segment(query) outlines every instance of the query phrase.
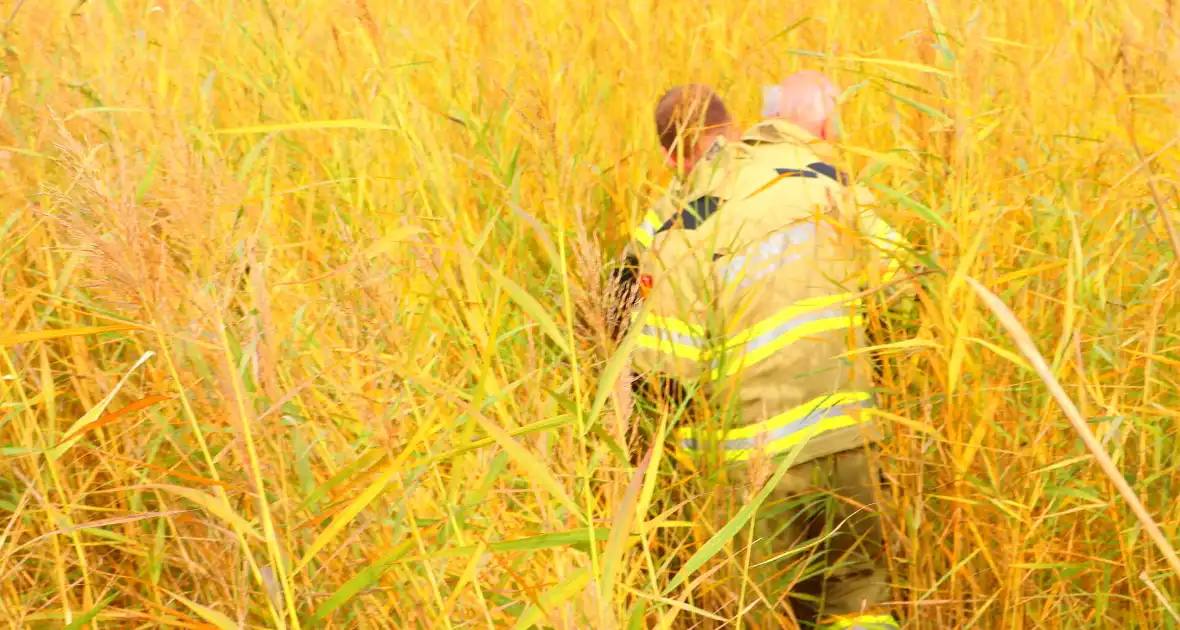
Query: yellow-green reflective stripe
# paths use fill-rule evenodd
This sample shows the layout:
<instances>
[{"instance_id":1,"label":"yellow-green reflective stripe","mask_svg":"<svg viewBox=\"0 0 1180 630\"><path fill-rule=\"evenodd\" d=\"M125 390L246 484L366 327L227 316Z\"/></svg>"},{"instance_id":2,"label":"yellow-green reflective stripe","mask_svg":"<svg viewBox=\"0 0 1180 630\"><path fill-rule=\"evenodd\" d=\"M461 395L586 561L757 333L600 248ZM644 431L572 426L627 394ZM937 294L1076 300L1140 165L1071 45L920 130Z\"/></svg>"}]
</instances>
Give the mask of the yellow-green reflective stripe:
<instances>
[{"instance_id":1,"label":"yellow-green reflective stripe","mask_svg":"<svg viewBox=\"0 0 1180 630\"><path fill-rule=\"evenodd\" d=\"M741 449L724 449L725 459L731 461L744 461L756 454L762 454L771 455L789 450L800 443L817 435L840 429L858 425L864 422L866 414L854 410L852 415L847 414L825 417L817 423L806 427L796 432L765 444L758 444L754 447ZM687 450L701 450L698 448L692 448L682 442L682 446ZM853 411L847 407L832 409Z\"/></svg>"},{"instance_id":2,"label":"yellow-green reflective stripe","mask_svg":"<svg viewBox=\"0 0 1180 630\"><path fill-rule=\"evenodd\" d=\"M645 247L649 247L660 224L659 216L653 211L649 211L644 217L643 221L632 233L632 238Z\"/></svg>"},{"instance_id":3,"label":"yellow-green reflective stripe","mask_svg":"<svg viewBox=\"0 0 1180 630\"><path fill-rule=\"evenodd\" d=\"M701 353L698 342L694 338L681 335L676 335L648 326L643 329L638 337L636 342L638 346L671 355L678 358L696 361L700 360Z\"/></svg>"},{"instance_id":4,"label":"yellow-green reflective stripe","mask_svg":"<svg viewBox=\"0 0 1180 630\"><path fill-rule=\"evenodd\" d=\"M691 334L673 332L650 325L644 327L640 334L647 337L663 339L673 344L686 346L695 348L699 350L703 344L702 340Z\"/></svg>"},{"instance_id":5,"label":"yellow-green reflective stripe","mask_svg":"<svg viewBox=\"0 0 1180 630\"><path fill-rule=\"evenodd\" d=\"M845 404L815 410L792 423L746 438L734 439L727 435L727 439L718 445L724 450L733 451L750 450L762 445L772 444L776 441L793 435L820 424L825 420L843 417L850 417L851 413L858 411L859 406L855 404ZM681 444L688 450L701 450L701 442L695 439L684 439Z\"/></svg>"},{"instance_id":6,"label":"yellow-green reflective stripe","mask_svg":"<svg viewBox=\"0 0 1180 630\"><path fill-rule=\"evenodd\" d=\"M873 630L900 629L899 625L891 615L862 615L862 616L840 619L824 626L825 630L847 630L856 629Z\"/></svg>"},{"instance_id":7,"label":"yellow-green reflective stripe","mask_svg":"<svg viewBox=\"0 0 1180 630\"><path fill-rule=\"evenodd\" d=\"M668 331L668 332L702 338L705 336L705 328L702 326L691 324L684 321L671 317L648 314L645 320L646 327L652 327ZM638 311L631 314L631 322L635 323L641 315Z\"/></svg>"},{"instance_id":8,"label":"yellow-green reflective stripe","mask_svg":"<svg viewBox=\"0 0 1180 630\"><path fill-rule=\"evenodd\" d=\"M714 379L732 376L743 369L751 367L765 360L784 348L805 337L835 330L852 328L863 324L863 318L860 314L853 317L840 315L838 311L822 311L786 323L778 329L769 332L747 343L744 353L734 351L732 356L727 356L724 370L717 359L713 359L712 374Z\"/></svg>"},{"instance_id":9,"label":"yellow-green reflective stripe","mask_svg":"<svg viewBox=\"0 0 1180 630\"><path fill-rule=\"evenodd\" d=\"M713 437L727 440L739 440L754 437L764 432L775 431L821 411L835 407L864 403L873 399L869 392L839 392L818 397L762 422L722 432L712 432ZM703 438L702 432L691 429L683 429L677 432L682 439L696 441Z\"/></svg>"},{"instance_id":10,"label":"yellow-green reflective stripe","mask_svg":"<svg viewBox=\"0 0 1180 630\"><path fill-rule=\"evenodd\" d=\"M797 317L802 313L855 300L856 293L842 293L828 296L823 296L808 298L799 301L785 308L763 321L734 335L726 342L725 347L730 348L748 343L752 339L759 337L778 328L788 321ZM854 308L859 307L862 301L857 299L851 304Z\"/></svg>"}]
</instances>

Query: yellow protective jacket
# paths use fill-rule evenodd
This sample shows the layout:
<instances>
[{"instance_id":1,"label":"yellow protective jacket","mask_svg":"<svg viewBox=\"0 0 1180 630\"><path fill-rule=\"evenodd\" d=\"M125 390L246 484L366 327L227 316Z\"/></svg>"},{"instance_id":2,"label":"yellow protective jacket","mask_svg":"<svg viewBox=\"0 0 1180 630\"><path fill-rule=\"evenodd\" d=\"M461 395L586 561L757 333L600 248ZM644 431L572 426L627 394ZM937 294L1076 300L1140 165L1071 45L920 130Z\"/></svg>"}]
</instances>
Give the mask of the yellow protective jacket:
<instances>
[{"instance_id":1,"label":"yellow protective jacket","mask_svg":"<svg viewBox=\"0 0 1180 630\"><path fill-rule=\"evenodd\" d=\"M607 318L609 335L616 339L625 327L627 315L634 306L638 297L635 284L639 257L651 244L655 235L667 221L675 217L679 211L677 203L683 199L686 184L690 185L693 180L691 175L687 181L678 178L673 180L664 194L646 212L638 225L633 228L629 234L630 238L624 247L622 257L609 268L613 281L607 296L608 308ZM705 161L718 153L725 144L719 141L711 146L706 154Z\"/></svg>"},{"instance_id":2,"label":"yellow protective jacket","mask_svg":"<svg viewBox=\"0 0 1180 630\"><path fill-rule=\"evenodd\" d=\"M840 356L864 344L862 290L895 274L904 241L868 207L872 197L822 159L812 137L783 121L766 121L750 129L739 142L722 143L696 167L672 203L682 209L653 232L650 247L637 256L643 307L635 313L632 325L640 328L633 357L636 373L668 377L707 401L708 422L679 431L679 445L692 452L719 449L726 459L744 460L756 455L784 452L806 440L796 464L855 447L879 435L865 410L873 405L869 367L863 356Z\"/></svg>"}]
</instances>

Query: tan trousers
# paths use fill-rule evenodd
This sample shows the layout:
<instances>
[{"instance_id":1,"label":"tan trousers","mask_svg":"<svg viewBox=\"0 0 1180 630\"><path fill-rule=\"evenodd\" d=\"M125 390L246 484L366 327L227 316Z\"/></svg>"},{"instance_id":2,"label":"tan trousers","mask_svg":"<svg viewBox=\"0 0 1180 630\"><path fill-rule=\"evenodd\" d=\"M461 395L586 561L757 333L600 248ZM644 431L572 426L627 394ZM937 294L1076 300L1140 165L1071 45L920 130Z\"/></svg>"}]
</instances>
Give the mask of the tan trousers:
<instances>
[{"instance_id":1,"label":"tan trousers","mask_svg":"<svg viewBox=\"0 0 1180 630\"><path fill-rule=\"evenodd\" d=\"M752 539L748 534L749 525L733 539L738 559L745 559L745 547L753 540L749 569L740 570L754 583L746 585L747 603L760 596L770 603L751 610L743 627L782 627L778 620L794 618L803 628L896 628L885 604L891 598L882 543L882 533L874 502L872 483L880 471L864 449L856 449L809 461L790 469L754 515ZM713 509L717 529L750 500L775 470L774 460L750 464L728 464Z\"/></svg>"}]
</instances>

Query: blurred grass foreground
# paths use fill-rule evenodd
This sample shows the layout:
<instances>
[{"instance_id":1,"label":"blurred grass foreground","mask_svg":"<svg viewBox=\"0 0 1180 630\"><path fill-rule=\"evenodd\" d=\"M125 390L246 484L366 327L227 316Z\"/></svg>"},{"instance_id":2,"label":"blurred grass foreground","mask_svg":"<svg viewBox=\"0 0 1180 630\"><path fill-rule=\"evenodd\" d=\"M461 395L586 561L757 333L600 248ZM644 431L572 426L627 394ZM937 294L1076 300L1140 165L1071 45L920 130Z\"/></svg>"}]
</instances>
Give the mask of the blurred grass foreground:
<instances>
[{"instance_id":1,"label":"blurred grass foreground","mask_svg":"<svg viewBox=\"0 0 1180 630\"><path fill-rule=\"evenodd\" d=\"M846 156L882 202L880 212L939 263L937 272L908 281L919 296L912 324L884 342L888 485L877 507L888 529L897 613L907 628L1179 628L1180 581L1088 452L1043 383L965 278L979 280L1010 307L1168 540L1178 541L1180 309L1175 232L1180 39L1173 0L695 2L663 0L366 2L5 0L0 7L0 569L0 621L9 628L732 628L751 595L724 590L709 572L744 563L740 535L690 573L685 562L716 537L695 515L705 491L688 462L652 454L638 437L660 419L632 412L625 385L602 375L614 353L600 330L603 266L666 180L650 118L655 98L670 85L698 80L716 86L747 125L755 122L760 86L801 68L826 71L845 88Z\"/></svg>"}]
</instances>

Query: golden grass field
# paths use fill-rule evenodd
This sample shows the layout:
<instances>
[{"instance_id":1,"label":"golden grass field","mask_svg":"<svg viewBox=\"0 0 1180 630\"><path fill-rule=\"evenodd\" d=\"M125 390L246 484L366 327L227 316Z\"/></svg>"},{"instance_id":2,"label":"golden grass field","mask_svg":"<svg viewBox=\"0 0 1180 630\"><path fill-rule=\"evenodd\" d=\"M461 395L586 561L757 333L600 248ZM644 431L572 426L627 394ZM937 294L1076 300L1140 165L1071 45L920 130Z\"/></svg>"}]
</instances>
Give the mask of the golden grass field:
<instances>
[{"instance_id":1,"label":"golden grass field","mask_svg":"<svg viewBox=\"0 0 1180 630\"><path fill-rule=\"evenodd\" d=\"M632 413L594 316L601 308L603 265L667 179L650 115L656 97L671 85L695 80L716 86L745 125L756 121L760 86L798 69L824 70L846 88L844 154L881 200L881 213L936 260L935 272L906 282L919 295L913 323L886 341L886 470L893 483L876 506L889 532L896 610L907 628L1180 628L1180 577L1089 453L1046 384L966 278L976 279L1008 305L1168 541L1179 541L1180 284L1175 231L1180 38L1172 0L693 2L687 0L339 2L129 0L32 2L5 0L0 7L0 525L0 621L9 628L643 628L735 627L751 596L717 587L708 571L742 565L741 537L722 541L693 515L703 495L691 467L667 453L636 469L647 448L637 436L661 420ZM677 574L709 541L729 543L692 574Z\"/></svg>"}]
</instances>

